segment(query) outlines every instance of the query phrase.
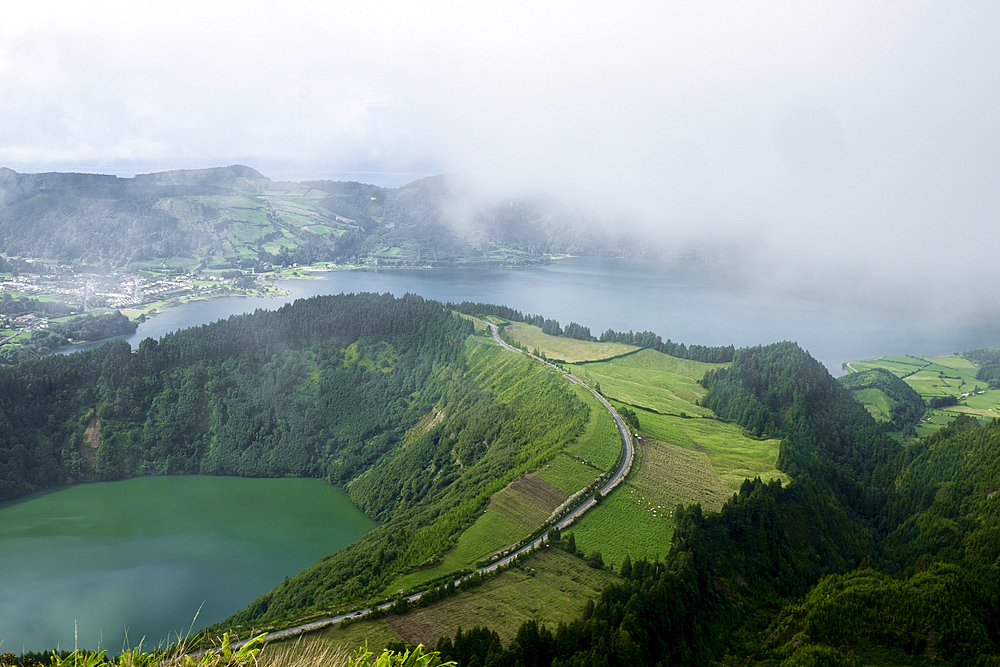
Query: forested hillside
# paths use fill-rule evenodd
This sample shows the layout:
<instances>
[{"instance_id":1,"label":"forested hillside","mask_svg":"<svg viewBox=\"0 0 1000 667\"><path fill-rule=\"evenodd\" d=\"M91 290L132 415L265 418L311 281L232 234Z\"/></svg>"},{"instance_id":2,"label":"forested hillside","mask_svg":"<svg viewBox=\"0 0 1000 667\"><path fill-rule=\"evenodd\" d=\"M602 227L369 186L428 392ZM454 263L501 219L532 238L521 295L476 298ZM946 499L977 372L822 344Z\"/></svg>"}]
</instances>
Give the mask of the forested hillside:
<instances>
[{"instance_id":1,"label":"forested hillside","mask_svg":"<svg viewBox=\"0 0 1000 667\"><path fill-rule=\"evenodd\" d=\"M315 298L142 342L135 352L121 342L66 357L52 357L0 370L0 498L72 480L121 478L141 474L189 473L322 476L346 488L354 501L381 524L363 539L289 579L216 628L247 631L383 596L397 575L439 562L500 488L554 456L585 429L589 411L561 377L525 356L503 351L446 307L418 296L365 295ZM717 513L677 506L671 548L664 562L624 561L613 583L575 621L550 628L530 620L505 647L488 628L474 628L437 642L443 656L465 666L667 664L700 665L1000 665L1000 466L1000 421L983 424L963 415L931 437L900 444L808 353L788 342L733 351L730 364L705 374L700 407L713 411L700 418L736 422L752 437L781 439L777 465L793 482L746 480ZM587 561L602 567L591 543ZM872 386L893 387L874 376ZM516 311L493 313L515 320Z\"/></svg>"},{"instance_id":2,"label":"forested hillside","mask_svg":"<svg viewBox=\"0 0 1000 667\"><path fill-rule=\"evenodd\" d=\"M142 474L202 473L253 476L333 476L343 481L369 466L393 446L441 395L429 378L446 366L460 364L471 325L436 304L411 295L397 300L386 294L311 298L273 311L262 311L144 341L134 355L126 342L115 342L75 355L50 357L0 369L0 404L3 426L0 436L0 499L76 479L112 480Z\"/></svg>"},{"instance_id":3,"label":"forested hillside","mask_svg":"<svg viewBox=\"0 0 1000 667\"><path fill-rule=\"evenodd\" d=\"M125 178L93 174L58 173L24 174L0 168L0 253L108 268L243 269L322 262L408 266L508 266L546 262L551 254L636 254L630 244L540 201L481 200L442 176L423 179L393 190L354 182L314 181L299 183L274 182L250 167L236 165L223 168L164 172Z\"/></svg>"}]
</instances>

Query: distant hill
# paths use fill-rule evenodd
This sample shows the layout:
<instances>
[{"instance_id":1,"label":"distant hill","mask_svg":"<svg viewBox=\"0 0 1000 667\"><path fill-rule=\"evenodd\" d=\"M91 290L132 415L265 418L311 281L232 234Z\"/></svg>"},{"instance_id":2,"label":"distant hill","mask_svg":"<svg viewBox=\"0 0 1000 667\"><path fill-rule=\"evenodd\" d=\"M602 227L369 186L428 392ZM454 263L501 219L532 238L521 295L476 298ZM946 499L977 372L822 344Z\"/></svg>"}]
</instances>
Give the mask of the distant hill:
<instances>
[{"instance_id":1,"label":"distant hill","mask_svg":"<svg viewBox=\"0 0 1000 667\"><path fill-rule=\"evenodd\" d=\"M858 400L863 403L877 421L891 426L893 430L903 431L909 435L915 435L913 427L923 415L927 407L920 395L909 385L894 374L883 368L873 368L843 376L839 380L842 385L849 389Z\"/></svg>"},{"instance_id":2,"label":"distant hill","mask_svg":"<svg viewBox=\"0 0 1000 667\"><path fill-rule=\"evenodd\" d=\"M0 253L104 268L243 269L322 262L400 266L514 266L547 262L551 254L635 255L634 243L624 237L617 239L546 203L476 198L444 176L421 179L395 190L353 182L311 181L301 183L275 182L250 167L236 165L227 167L162 172L125 178L107 175L70 173L22 174L3 167L0 172Z\"/></svg>"}]
</instances>

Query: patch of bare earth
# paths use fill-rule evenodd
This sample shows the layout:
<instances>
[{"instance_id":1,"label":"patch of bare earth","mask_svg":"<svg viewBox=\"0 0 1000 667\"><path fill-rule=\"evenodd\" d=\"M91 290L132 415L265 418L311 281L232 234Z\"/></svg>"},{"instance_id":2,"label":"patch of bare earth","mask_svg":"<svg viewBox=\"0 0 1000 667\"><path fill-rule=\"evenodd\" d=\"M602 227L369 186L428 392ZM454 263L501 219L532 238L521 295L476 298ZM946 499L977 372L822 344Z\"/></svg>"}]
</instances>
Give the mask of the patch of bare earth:
<instances>
[{"instance_id":1,"label":"patch of bare earth","mask_svg":"<svg viewBox=\"0 0 1000 667\"><path fill-rule=\"evenodd\" d=\"M433 614L420 614L412 613L404 615L390 615L385 618L387 625L400 636L402 640L408 644L418 644L432 645L433 643L428 644L428 638L454 635L453 631Z\"/></svg>"},{"instance_id":2,"label":"patch of bare earth","mask_svg":"<svg viewBox=\"0 0 1000 667\"><path fill-rule=\"evenodd\" d=\"M515 480L491 498L489 508L509 519L525 530L531 531L538 527L568 496L554 485L533 474L529 474Z\"/></svg>"},{"instance_id":3,"label":"patch of bare earth","mask_svg":"<svg viewBox=\"0 0 1000 667\"><path fill-rule=\"evenodd\" d=\"M87 460L91 466L95 465L97 452L101 444L100 430L101 426L99 417L95 415L90 421L84 432L84 439L80 446L79 451L80 455Z\"/></svg>"}]
</instances>

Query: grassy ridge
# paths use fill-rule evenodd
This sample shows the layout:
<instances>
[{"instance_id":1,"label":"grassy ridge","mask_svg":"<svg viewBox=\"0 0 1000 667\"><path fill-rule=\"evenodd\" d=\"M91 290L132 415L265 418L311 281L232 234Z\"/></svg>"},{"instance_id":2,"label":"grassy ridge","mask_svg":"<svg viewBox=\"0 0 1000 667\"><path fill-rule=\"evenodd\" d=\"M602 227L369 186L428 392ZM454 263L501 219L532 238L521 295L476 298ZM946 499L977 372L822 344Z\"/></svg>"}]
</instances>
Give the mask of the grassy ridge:
<instances>
[{"instance_id":1,"label":"grassy ridge","mask_svg":"<svg viewBox=\"0 0 1000 667\"><path fill-rule=\"evenodd\" d=\"M562 453L546 464L535 473L538 477L548 482L568 495L592 483L599 473L595 468L566 453Z\"/></svg>"},{"instance_id":2,"label":"grassy ridge","mask_svg":"<svg viewBox=\"0 0 1000 667\"><path fill-rule=\"evenodd\" d=\"M629 356L603 362L572 366L571 372L593 387L599 384L603 393L623 403L664 413L680 414L711 415L711 411L695 404L705 393L705 389L698 384L698 380L708 371L720 365L679 359L648 349Z\"/></svg>"},{"instance_id":3,"label":"grassy ridge","mask_svg":"<svg viewBox=\"0 0 1000 667\"><path fill-rule=\"evenodd\" d=\"M621 450L620 436L613 418L593 395L584 388L574 385L573 392L590 407L590 418L583 433L566 449L566 453L593 469L593 477L591 481L601 473L610 470L619 459Z\"/></svg>"},{"instance_id":4,"label":"grassy ridge","mask_svg":"<svg viewBox=\"0 0 1000 667\"><path fill-rule=\"evenodd\" d=\"M348 548L323 559L224 622L225 627L284 623L309 613L323 613L355 600L395 590L459 568L441 559L445 554L471 563L496 549L524 536L522 528L496 511L484 511L490 498L514 480L554 457L582 431L589 411L569 390L563 378L523 356L508 353L486 339L474 337L467 339L464 370L444 368L431 381L446 384L445 398L413 427L420 434L409 437L382 462L356 479L349 487L352 496L394 492L398 509L383 524ZM458 539L483 516L491 524L474 539ZM411 490L426 489L419 500L407 501ZM397 578L409 568L417 568L401 581Z\"/></svg>"},{"instance_id":5,"label":"grassy ridge","mask_svg":"<svg viewBox=\"0 0 1000 667\"><path fill-rule=\"evenodd\" d=\"M610 342L598 343L548 335L543 333L540 327L520 322L511 322L505 326L505 331L512 339L526 347L529 351L537 349L548 357L572 363L581 361L605 359L637 350L639 347Z\"/></svg>"},{"instance_id":6,"label":"grassy ridge","mask_svg":"<svg viewBox=\"0 0 1000 667\"><path fill-rule=\"evenodd\" d=\"M673 529L673 512L677 504L700 503L705 510L718 510L746 478L778 479L787 482L789 477L775 468L779 445L778 439L756 439L747 436L741 427L713 419L711 411L697 404L706 391L698 382L705 372L720 366L675 358L649 349L632 355L603 362L573 365L570 372L594 386L599 382L602 392L614 403L636 406L643 438L636 445L636 460L626 482L576 524L577 545L586 552L600 550L606 562L621 563L627 553L631 558L663 558L667 553Z\"/></svg>"}]
</instances>

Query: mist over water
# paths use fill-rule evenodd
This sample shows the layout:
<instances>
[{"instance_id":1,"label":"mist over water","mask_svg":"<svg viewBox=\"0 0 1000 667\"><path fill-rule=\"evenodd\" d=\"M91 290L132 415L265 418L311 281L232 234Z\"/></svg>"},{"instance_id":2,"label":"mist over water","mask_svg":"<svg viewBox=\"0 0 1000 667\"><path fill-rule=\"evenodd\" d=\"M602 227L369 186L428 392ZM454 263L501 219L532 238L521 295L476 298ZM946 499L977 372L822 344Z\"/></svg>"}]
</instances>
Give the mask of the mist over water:
<instances>
[{"instance_id":1,"label":"mist over water","mask_svg":"<svg viewBox=\"0 0 1000 667\"><path fill-rule=\"evenodd\" d=\"M667 339L686 344L751 346L786 340L795 341L839 376L843 362L889 354L941 355L1000 344L1000 317L985 305L980 311L963 305L942 318L941 307L922 299L878 300L862 298L857 292L804 291L791 284L784 291L762 286L735 264L689 260L638 260L575 257L556 261L547 266L516 269L476 270L445 269L425 270L363 270L316 273L317 279L284 281L280 286L291 293L284 298L229 298L192 302L167 310L141 324L135 334L123 338L136 348L141 340L260 308L274 309L297 298L345 292L412 293L444 302L477 301L507 305L522 312L556 319L564 325L574 321L589 328L596 337L609 328L618 331L652 331Z\"/></svg>"}]
</instances>

